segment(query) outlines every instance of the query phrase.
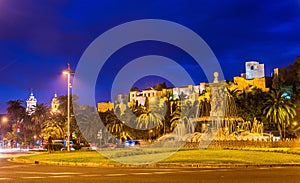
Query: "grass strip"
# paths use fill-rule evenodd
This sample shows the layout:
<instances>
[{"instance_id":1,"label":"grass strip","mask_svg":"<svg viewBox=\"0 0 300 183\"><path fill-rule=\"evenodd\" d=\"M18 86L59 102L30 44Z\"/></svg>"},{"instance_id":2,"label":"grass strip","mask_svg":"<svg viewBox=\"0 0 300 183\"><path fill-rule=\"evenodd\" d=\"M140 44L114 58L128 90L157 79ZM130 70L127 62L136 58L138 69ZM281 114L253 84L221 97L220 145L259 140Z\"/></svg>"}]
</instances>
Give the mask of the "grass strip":
<instances>
[{"instance_id":1,"label":"grass strip","mask_svg":"<svg viewBox=\"0 0 300 183\"><path fill-rule=\"evenodd\" d=\"M206 149L204 150L181 150L174 153L167 158L158 162L159 163L188 163L211 164L215 165L220 164L239 164L252 165L250 164L258 165L281 164L300 164L300 154L293 154L285 153L289 151L285 149L280 149L279 151L275 149L265 149L262 151L255 149L238 150L226 149ZM154 149L131 151L125 149L120 151L116 151L116 154L112 156L116 162L110 159L95 151L86 151L66 152L44 153L27 156L16 157L17 161L33 162L37 161L42 162L71 163L90 163L102 165L116 164L119 159L120 161L125 158L135 158L139 163L139 161L143 162L149 160L150 163L153 159L153 155L164 157L170 150L162 150Z\"/></svg>"}]
</instances>

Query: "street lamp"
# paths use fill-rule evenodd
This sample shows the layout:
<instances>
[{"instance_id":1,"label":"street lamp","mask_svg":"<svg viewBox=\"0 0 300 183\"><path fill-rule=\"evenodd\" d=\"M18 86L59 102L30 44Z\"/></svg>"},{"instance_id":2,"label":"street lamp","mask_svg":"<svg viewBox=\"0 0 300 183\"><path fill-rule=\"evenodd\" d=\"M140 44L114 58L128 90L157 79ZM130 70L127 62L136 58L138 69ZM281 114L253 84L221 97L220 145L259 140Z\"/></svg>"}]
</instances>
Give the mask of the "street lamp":
<instances>
[{"instance_id":1,"label":"street lamp","mask_svg":"<svg viewBox=\"0 0 300 183\"><path fill-rule=\"evenodd\" d=\"M2 123L7 123L8 122L8 118L5 116L3 117L2 118Z\"/></svg>"},{"instance_id":2,"label":"street lamp","mask_svg":"<svg viewBox=\"0 0 300 183\"><path fill-rule=\"evenodd\" d=\"M101 144L102 138L102 129L99 130L97 135L100 143L99 145L100 147L100 151L102 146Z\"/></svg>"},{"instance_id":3,"label":"street lamp","mask_svg":"<svg viewBox=\"0 0 300 183\"><path fill-rule=\"evenodd\" d=\"M1 134L0 135L2 139L2 147L4 148L5 145L4 140L5 139L3 135L5 130L4 127L7 123L8 121L8 117L4 116L3 116L1 120L1 126L0 124L1 130Z\"/></svg>"},{"instance_id":4,"label":"street lamp","mask_svg":"<svg viewBox=\"0 0 300 183\"><path fill-rule=\"evenodd\" d=\"M67 90L68 88L67 95L67 140L66 145L67 143L67 150L70 151L70 87L71 89L70 76L71 74L75 74L74 73L70 68L70 63L68 63L68 67L67 69L63 71L63 74L67 75L68 78L67 83Z\"/></svg>"},{"instance_id":5,"label":"street lamp","mask_svg":"<svg viewBox=\"0 0 300 183\"><path fill-rule=\"evenodd\" d=\"M36 146L36 142L37 136L35 134L34 137L32 138L34 138L33 142L33 146Z\"/></svg>"},{"instance_id":6,"label":"street lamp","mask_svg":"<svg viewBox=\"0 0 300 183\"><path fill-rule=\"evenodd\" d=\"M150 130L149 133L149 141L151 142L152 141L151 138L152 137L151 134L153 131L154 130Z\"/></svg>"},{"instance_id":7,"label":"street lamp","mask_svg":"<svg viewBox=\"0 0 300 183\"><path fill-rule=\"evenodd\" d=\"M294 128L299 124L295 121L291 124L293 124Z\"/></svg>"}]
</instances>

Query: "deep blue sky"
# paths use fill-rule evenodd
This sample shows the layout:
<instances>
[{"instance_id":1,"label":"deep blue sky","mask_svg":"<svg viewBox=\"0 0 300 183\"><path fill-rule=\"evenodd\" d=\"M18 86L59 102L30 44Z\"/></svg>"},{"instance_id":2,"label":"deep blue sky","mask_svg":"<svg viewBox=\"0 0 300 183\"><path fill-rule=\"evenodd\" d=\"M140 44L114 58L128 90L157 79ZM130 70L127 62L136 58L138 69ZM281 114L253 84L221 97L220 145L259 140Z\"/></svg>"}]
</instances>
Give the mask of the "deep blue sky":
<instances>
[{"instance_id":1,"label":"deep blue sky","mask_svg":"<svg viewBox=\"0 0 300 183\"><path fill-rule=\"evenodd\" d=\"M244 63L248 60L257 60L265 64L266 75L270 75L274 67L283 67L293 62L296 56L300 54L300 0L288 0L256 1L252 0L202 1L178 1L174 0L142 1L118 1L50 0L28 0L24 1L16 0L0 0L0 114L5 112L7 101L19 99L26 100L32 88L39 103L49 104L54 92L59 95L66 94L66 79L61 73L69 60L74 70L83 52L92 41L108 29L123 23L139 19L162 19L176 22L190 28L205 40L217 57L221 65L226 79L231 79L244 71ZM107 66L106 70L107 76L106 82L108 88L119 68L118 62L125 62L147 54L160 54L178 61L191 73L195 83L205 81L198 67L189 64L189 56L177 49L169 45L146 42L143 46L139 44L126 46L110 58L115 65ZM97 101L106 100L110 97L106 87L97 87ZM157 81L156 77L153 81L143 82L138 86L151 85Z\"/></svg>"}]
</instances>

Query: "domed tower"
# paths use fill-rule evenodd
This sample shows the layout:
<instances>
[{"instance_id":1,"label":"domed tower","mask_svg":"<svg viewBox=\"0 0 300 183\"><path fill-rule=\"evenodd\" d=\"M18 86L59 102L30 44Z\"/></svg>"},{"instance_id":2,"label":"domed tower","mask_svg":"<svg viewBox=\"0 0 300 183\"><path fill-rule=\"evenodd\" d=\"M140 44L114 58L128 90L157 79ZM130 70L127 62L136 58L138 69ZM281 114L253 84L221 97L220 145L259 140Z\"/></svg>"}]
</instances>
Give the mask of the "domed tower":
<instances>
[{"instance_id":1,"label":"domed tower","mask_svg":"<svg viewBox=\"0 0 300 183\"><path fill-rule=\"evenodd\" d=\"M36 106L37 102L37 100L34 96L32 90L31 93L29 97L26 101L27 107L26 106L26 111L28 114L29 115L33 114L35 111Z\"/></svg>"},{"instance_id":2,"label":"domed tower","mask_svg":"<svg viewBox=\"0 0 300 183\"><path fill-rule=\"evenodd\" d=\"M53 113L58 112L59 112L58 107L59 109L60 102L58 98L56 93L55 93L53 98L52 101L51 106L52 112L55 112Z\"/></svg>"}]
</instances>

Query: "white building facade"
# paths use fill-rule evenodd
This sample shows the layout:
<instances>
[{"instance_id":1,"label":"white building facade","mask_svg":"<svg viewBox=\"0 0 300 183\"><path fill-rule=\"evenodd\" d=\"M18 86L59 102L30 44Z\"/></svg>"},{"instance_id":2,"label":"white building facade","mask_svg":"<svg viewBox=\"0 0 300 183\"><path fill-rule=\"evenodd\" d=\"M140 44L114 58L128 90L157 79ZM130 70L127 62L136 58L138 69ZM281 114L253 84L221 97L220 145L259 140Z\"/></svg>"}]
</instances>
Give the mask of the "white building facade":
<instances>
[{"instance_id":1,"label":"white building facade","mask_svg":"<svg viewBox=\"0 0 300 183\"><path fill-rule=\"evenodd\" d=\"M32 91L29 97L26 101L26 111L28 114L29 115L33 114L35 111L37 103L37 100L33 94L33 93Z\"/></svg>"}]
</instances>

